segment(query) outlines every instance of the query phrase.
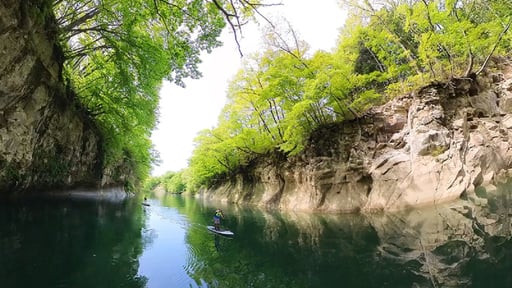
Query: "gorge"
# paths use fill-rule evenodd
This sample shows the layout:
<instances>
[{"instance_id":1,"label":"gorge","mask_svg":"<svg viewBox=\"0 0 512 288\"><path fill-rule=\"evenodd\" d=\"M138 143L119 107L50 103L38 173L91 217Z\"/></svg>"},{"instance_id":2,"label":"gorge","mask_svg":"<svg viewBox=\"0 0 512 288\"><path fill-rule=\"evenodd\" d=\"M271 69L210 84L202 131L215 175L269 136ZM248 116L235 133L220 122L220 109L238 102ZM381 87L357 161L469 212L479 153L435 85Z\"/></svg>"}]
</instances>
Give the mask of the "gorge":
<instances>
[{"instance_id":1,"label":"gorge","mask_svg":"<svg viewBox=\"0 0 512 288\"><path fill-rule=\"evenodd\" d=\"M354 120L321 128L312 135L304 152L292 157L276 154L256 159L234 177L202 192L200 197L221 199L227 202L239 203L246 202L258 205L285 209L322 211L326 212L391 211L449 201L471 193L478 189L494 189L498 182L506 182L511 173L512 83L509 59L497 59L496 73L489 73L476 79L466 78L455 78L446 83L433 83L413 93L394 99L382 106L374 108L363 116Z\"/></svg>"},{"instance_id":2,"label":"gorge","mask_svg":"<svg viewBox=\"0 0 512 288\"><path fill-rule=\"evenodd\" d=\"M506 181L512 164L510 143L512 123L512 79L509 59L497 57L487 71L474 78L453 78L446 83L435 82L412 93L391 100L383 106L375 107L358 118L321 127L313 133L304 151L295 156L287 156L281 153L268 154L253 160L235 176L202 191L199 196L237 203L250 203L262 206L286 209L333 212L390 211L453 200L479 189L492 190L499 182ZM6 0L0 6L0 110L0 195L24 194L28 191L66 190L82 188L102 189L109 187L123 187L134 172L123 162L106 163L102 134L91 113L80 104L70 84L65 82L63 75L63 49L58 45L56 21L51 11L51 1L42 0L19 3L13 0Z\"/></svg>"},{"instance_id":3,"label":"gorge","mask_svg":"<svg viewBox=\"0 0 512 288\"><path fill-rule=\"evenodd\" d=\"M63 59L63 52L57 41L57 29L51 6L51 1L23 1L7 0L0 3L0 169L0 196L17 196L31 191L35 193L52 190L66 190L78 188L95 189L124 186L124 178L130 171L122 171L122 163L114 167L106 167L103 162L102 139L97 126L89 113L81 106L69 84L64 83L62 75Z\"/></svg>"}]
</instances>

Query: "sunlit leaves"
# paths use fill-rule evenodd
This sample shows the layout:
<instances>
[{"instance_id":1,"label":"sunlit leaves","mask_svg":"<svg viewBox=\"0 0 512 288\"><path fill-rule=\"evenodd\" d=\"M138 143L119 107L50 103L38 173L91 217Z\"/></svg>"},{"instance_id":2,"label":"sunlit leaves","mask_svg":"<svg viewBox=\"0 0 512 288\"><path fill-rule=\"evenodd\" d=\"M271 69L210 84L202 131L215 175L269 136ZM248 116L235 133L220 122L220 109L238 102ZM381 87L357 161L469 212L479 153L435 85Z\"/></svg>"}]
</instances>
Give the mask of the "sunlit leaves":
<instances>
[{"instance_id":1,"label":"sunlit leaves","mask_svg":"<svg viewBox=\"0 0 512 288\"><path fill-rule=\"evenodd\" d=\"M178 172L174 173L169 177L165 178L163 182L165 190L168 192L173 193L180 193L185 191L186 189L186 185L183 174L183 170Z\"/></svg>"},{"instance_id":2,"label":"sunlit leaves","mask_svg":"<svg viewBox=\"0 0 512 288\"><path fill-rule=\"evenodd\" d=\"M203 130L195 140L196 144L197 145L193 155L189 161L189 171L193 176L193 177L188 184L189 189L193 190L196 189L202 185L207 185L214 181L216 176L229 173L240 164L239 159L240 153L232 145L230 138L224 138L229 136L225 135L215 130Z\"/></svg>"},{"instance_id":3,"label":"sunlit leaves","mask_svg":"<svg viewBox=\"0 0 512 288\"><path fill-rule=\"evenodd\" d=\"M378 56L379 60L386 64L386 69L395 77L406 80L419 74L425 74L425 80L442 79L449 77L460 76L476 70L475 66L483 64L510 18L504 11L510 11L512 4L499 0L486 1L482 0L452 0L448 1L428 0L403 1L397 0L385 1L365 1L347 0L351 7L358 7L358 15L364 15L368 21L364 24L370 36L367 43ZM505 45L499 45L497 51Z\"/></svg>"},{"instance_id":4,"label":"sunlit leaves","mask_svg":"<svg viewBox=\"0 0 512 288\"><path fill-rule=\"evenodd\" d=\"M244 0L236 1L172 0L168 1L158 0L65 0L52 2L59 27L59 37L64 48L65 66L64 74L77 93L81 103L97 121L103 134L104 168L109 173L119 174L119 180L127 177L144 178L149 172L151 163L154 159L149 138L156 121L155 115L159 99L158 91L164 78L184 87L183 78L199 78L201 74L198 68L201 51L211 52L213 48L220 46L218 38L227 21L237 20L244 23L259 6L259 1L249 3ZM129 183L134 183L133 179L128 179Z\"/></svg>"},{"instance_id":5,"label":"sunlit leaves","mask_svg":"<svg viewBox=\"0 0 512 288\"><path fill-rule=\"evenodd\" d=\"M403 93L407 93L433 80L444 80L451 77L466 77L472 72L477 72L478 65L484 65L490 54L505 55L511 51L511 32L505 33L511 20L512 5L506 0L391 0L382 1L361 0L344 0L345 4L351 9L347 24L341 32L337 49L332 53L318 52L311 56L307 52L307 48L291 29L280 32L276 29L267 31L267 49L253 56L232 81L228 96L229 100L219 120L219 127L213 129L208 140L199 141L190 165L194 171L201 170L199 178L203 184L216 177L234 172L259 154L278 149L289 155L300 153L312 131L323 125L356 118L372 107Z\"/></svg>"}]
</instances>

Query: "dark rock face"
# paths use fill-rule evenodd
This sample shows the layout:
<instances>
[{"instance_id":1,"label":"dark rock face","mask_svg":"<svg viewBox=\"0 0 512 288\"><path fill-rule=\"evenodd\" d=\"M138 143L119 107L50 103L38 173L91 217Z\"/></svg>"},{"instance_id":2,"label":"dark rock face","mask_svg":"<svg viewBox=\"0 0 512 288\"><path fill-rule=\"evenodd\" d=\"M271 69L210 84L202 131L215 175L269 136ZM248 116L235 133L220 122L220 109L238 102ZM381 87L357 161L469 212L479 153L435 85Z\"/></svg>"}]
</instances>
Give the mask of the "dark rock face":
<instances>
[{"instance_id":1,"label":"dark rock face","mask_svg":"<svg viewBox=\"0 0 512 288\"><path fill-rule=\"evenodd\" d=\"M102 176L101 140L97 128L92 120L80 107L73 94L62 82L62 51L57 45L55 20L51 11L51 1L39 0L24 1L4 0L0 2L0 196L28 190L40 190L83 186L94 187L100 184Z\"/></svg>"},{"instance_id":2,"label":"dark rock face","mask_svg":"<svg viewBox=\"0 0 512 288\"><path fill-rule=\"evenodd\" d=\"M512 73L508 73L509 69L506 65L503 74L495 81L490 77L483 76L475 81L471 79L454 79L449 83L434 83L412 94L395 99L385 105L375 108L362 118L321 128L311 138L304 152L300 155L280 161L272 161L270 157L260 159L246 172L231 180L203 192L202 196L232 202L244 202L287 209L342 212L399 210L453 200L481 186L493 190L495 185L510 175L512 164L512 111L510 103L512 98Z\"/></svg>"}]
</instances>

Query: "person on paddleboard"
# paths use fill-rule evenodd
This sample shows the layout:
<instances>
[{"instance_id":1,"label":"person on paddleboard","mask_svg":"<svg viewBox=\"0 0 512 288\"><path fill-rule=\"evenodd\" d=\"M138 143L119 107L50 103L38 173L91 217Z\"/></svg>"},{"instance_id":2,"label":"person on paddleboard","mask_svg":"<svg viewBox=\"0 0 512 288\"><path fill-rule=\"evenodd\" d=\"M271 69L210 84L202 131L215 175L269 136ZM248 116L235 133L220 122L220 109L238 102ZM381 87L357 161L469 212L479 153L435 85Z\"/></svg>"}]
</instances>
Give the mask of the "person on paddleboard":
<instances>
[{"instance_id":1,"label":"person on paddleboard","mask_svg":"<svg viewBox=\"0 0 512 288\"><path fill-rule=\"evenodd\" d=\"M220 225L221 219L225 218L224 217L223 212L221 209L216 209L213 219L214 221L214 227L216 231L220 230Z\"/></svg>"}]
</instances>

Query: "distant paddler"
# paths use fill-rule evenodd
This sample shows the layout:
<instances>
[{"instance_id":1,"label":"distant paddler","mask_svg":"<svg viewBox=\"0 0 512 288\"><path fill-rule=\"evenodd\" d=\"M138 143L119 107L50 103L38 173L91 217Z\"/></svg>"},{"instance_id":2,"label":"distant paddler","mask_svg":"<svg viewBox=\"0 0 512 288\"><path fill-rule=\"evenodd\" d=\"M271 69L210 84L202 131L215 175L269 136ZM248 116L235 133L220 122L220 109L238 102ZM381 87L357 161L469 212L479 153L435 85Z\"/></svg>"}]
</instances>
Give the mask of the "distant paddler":
<instances>
[{"instance_id":1,"label":"distant paddler","mask_svg":"<svg viewBox=\"0 0 512 288\"><path fill-rule=\"evenodd\" d=\"M221 219L225 218L224 217L223 212L221 209L216 209L213 219L214 220L214 224L215 230L219 231L220 229Z\"/></svg>"}]
</instances>

